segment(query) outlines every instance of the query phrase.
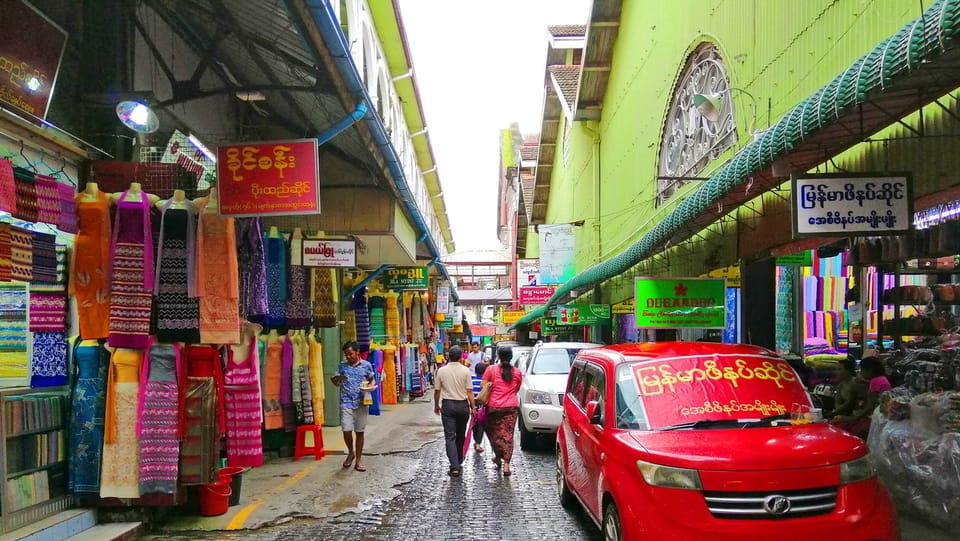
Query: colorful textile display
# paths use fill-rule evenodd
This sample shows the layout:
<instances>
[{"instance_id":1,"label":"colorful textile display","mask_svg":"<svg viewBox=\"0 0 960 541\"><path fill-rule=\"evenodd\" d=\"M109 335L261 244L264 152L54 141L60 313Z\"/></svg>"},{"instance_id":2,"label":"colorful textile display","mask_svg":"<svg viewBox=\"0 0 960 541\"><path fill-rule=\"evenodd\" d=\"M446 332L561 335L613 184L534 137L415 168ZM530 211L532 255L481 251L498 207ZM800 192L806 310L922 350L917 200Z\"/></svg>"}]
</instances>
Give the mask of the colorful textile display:
<instances>
[{"instance_id":1,"label":"colorful textile display","mask_svg":"<svg viewBox=\"0 0 960 541\"><path fill-rule=\"evenodd\" d=\"M262 223L259 217L235 219L239 268L240 316L249 321L265 325L269 311L267 293L267 278L266 259Z\"/></svg>"},{"instance_id":2,"label":"colorful textile display","mask_svg":"<svg viewBox=\"0 0 960 541\"><path fill-rule=\"evenodd\" d=\"M137 435L137 419L140 380L139 373L144 354L142 350L119 348L113 351L110 362L107 382L105 412L103 456L100 491L100 497L135 498L140 496L139 483L140 445Z\"/></svg>"},{"instance_id":3,"label":"colorful textile display","mask_svg":"<svg viewBox=\"0 0 960 541\"><path fill-rule=\"evenodd\" d=\"M388 405L394 405L398 403L398 396L396 384L397 373L396 350L393 346L387 346L383 348L383 374L380 387L382 395L382 403Z\"/></svg>"},{"instance_id":4,"label":"colorful textile display","mask_svg":"<svg viewBox=\"0 0 960 541\"><path fill-rule=\"evenodd\" d=\"M58 187L59 183L54 177L36 174L34 178L36 189L37 213L37 221L57 226L60 222L60 196Z\"/></svg>"},{"instance_id":5,"label":"colorful textile display","mask_svg":"<svg viewBox=\"0 0 960 541\"><path fill-rule=\"evenodd\" d=\"M95 341L81 341L78 337L75 342L73 364L76 375L72 391L72 403L69 436L70 445L68 479L68 488L74 495L100 495L101 460L104 435L104 421L109 353L101 344Z\"/></svg>"},{"instance_id":6,"label":"colorful textile display","mask_svg":"<svg viewBox=\"0 0 960 541\"><path fill-rule=\"evenodd\" d=\"M267 326L273 328L283 327L286 323L287 275L287 252L285 239L282 235L270 233L265 239L266 253L267 285L267 293L269 313L267 320Z\"/></svg>"},{"instance_id":7,"label":"colorful textile display","mask_svg":"<svg viewBox=\"0 0 960 541\"><path fill-rule=\"evenodd\" d=\"M140 441L140 457L139 488L141 494L176 494L179 467L181 424L181 398L180 389L183 373L179 349L172 344L155 344L149 347L148 354L144 356L141 374L137 436Z\"/></svg>"},{"instance_id":8,"label":"colorful textile display","mask_svg":"<svg viewBox=\"0 0 960 541\"><path fill-rule=\"evenodd\" d=\"M31 231L31 248L32 282L37 283L57 283L57 264L56 241L55 235L36 231Z\"/></svg>"},{"instance_id":9,"label":"colorful textile display","mask_svg":"<svg viewBox=\"0 0 960 541\"><path fill-rule=\"evenodd\" d=\"M371 340L371 331L370 316L368 310L366 294L366 287L361 287L354 294L351 306L355 314L356 340L360 353L365 353L369 351Z\"/></svg>"},{"instance_id":10,"label":"colorful textile display","mask_svg":"<svg viewBox=\"0 0 960 541\"><path fill-rule=\"evenodd\" d=\"M67 340L63 332L34 332L33 337L30 387L41 387L60 386L68 384L67 371Z\"/></svg>"},{"instance_id":11,"label":"colorful textile display","mask_svg":"<svg viewBox=\"0 0 960 541\"><path fill-rule=\"evenodd\" d=\"M385 336L383 341L388 341L395 344L401 343L400 325L399 294L395 292L389 292L384 295L385 300L384 319Z\"/></svg>"},{"instance_id":12,"label":"colorful textile display","mask_svg":"<svg viewBox=\"0 0 960 541\"><path fill-rule=\"evenodd\" d=\"M266 347L266 361L262 376L264 381L263 400L264 429L269 430L283 428L283 416L281 402L282 383L281 379L283 344L278 340L268 340Z\"/></svg>"},{"instance_id":13,"label":"colorful textile display","mask_svg":"<svg viewBox=\"0 0 960 541\"><path fill-rule=\"evenodd\" d=\"M22 386L29 385L29 365L27 355L27 308L28 298L26 287L22 285L9 285L0 287L0 376L5 386Z\"/></svg>"},{"instance_id":14,"label":"colorful textile display","mask_svg":"<svg viewBox=\"0 0 960 541\"><path fill-rule=\"evenodd\" d=\"M308 349L308 367L312 400L314 423L321 426L325 421L324 404L325 395L324 384L324 376L322 360L322 346L319 340L312 334L307 337Z\"/></svg>"},{"instance_id":15,"label":"colorful textile display","mask_svg":"<svg viewBox=\"0 0 960 541\"><path fill-rule=\"evenodd\" d=\"M10 224L4 222L0 222L0 282L10 282L12 279L12 242L10 228Z\"/></svg>"},{"instance_id":16,"label":"colorful textile display","mask_svg":"<svg viewBox=\"0 0 960 541\"><path fill-rule=\"evenodd\" d=\"M218 457L218 444L226 423L225 418L223 376L219 351L214 346L195 346L187 345L184 350L187 378L185 389L184 408L184 432L181 444L180 469L180 484L185 485L196 485L210 483L217 479Z\"/></svg>"},{"instance_id":17,"label":"colorful textile display","mask_svg":"<svg viewBox=\"0 0 960 541\"><path fill-rule=\"evenodd\" d=\"M342 329L342 333L344 342L353 341L358 341L357 334L356 313L353 309L344 311L344 324Z\"/></svg>"},{"instance_id":18,"label":"colorful textile display","mask_svg":"<svg viewBox=\"0 0 960 541\"><path fill-rule=\"evenodd\" d=\"M376 390L372 392L372 401L368 411L369 415L379 416L381 414L380 407L382 400L382 382L383 360L383 350L379 349L372 350L367 360L372 365L377 376L377 386Z\"/></svg>"},{"instance_id":19,"label":"colorful textile display","mask_svg":"<svg viewBox=\"0 0 960 541\"><path fill-rule=\"evenodd\" d=\"M282 412L284 429L289 432L295 431L297 424L296 410L293 401L294 356L294 348L291 340L285 336L281 341L282 348L281 353L281 389L280 400Z\"/></svg>"},{"instance_id":20,"label":"colorful textile display","mask_svg":"<svg viewBox=\"0 0 960 541\"><path fill-rule=\"evenodd\" d=\"M13 280L29 282L33 279L33 250L32 248L33 236L31 231L14 226L10 226L9 230L10 234L11 258L11 276Z\"/></svg>"},{"instance_id":21,"label":"colorful textile display","mask_svg":"<svg viewBox=\"0 0 960 541\"><path fill-rule=\"evenodd\" d=\"M96 197L91 199L87 193L77 194L76 199L78 222L78 231L74 241L70 279L68 283L69 293L75 297L78 309L79 328L80 336L84 339L94 339L107 338L109 332L110 296L109 292L110 276L110 241L112 237L109 215L109 201L106 193L98 192Z\"/></svg>"},{"instance_id":22,"label":"colorful textile display","mask_svg":"<svg viewBox=\"0 0 960 541\"><path fill-rule=\"evenodd\" d=\"M285 324L287 328L302 329L310 327L313 320L312 315L310 289L310 269L302 265L302 238L291 237L289 245L289 261L285 310Z\"/></svg>"},{"instance_id":23,"label":"colorful textile display","mask_svg":"<svg viewBox=\"0 0 960 541\"><path fill-rule=\"evenodd\" d=\"M58 332L62 333L66 331L67 298L62 286L49 286L31 285L29 296L30 307L29 312L29 331L34 332Z\"/></svg>"},{"instance_id":24,"label":"colorful textile display","mask_svg":"<svg viewBox=\"0 0 960 541\"><path fill-rule=\"evenodd\" d=\"M778 266L775 298L776 306L775 337L777 352L789 352L794 350L793 337L794 313L794 279L797 273L797 268L793 266Z\"/></svg>"},{"instance_id":25,"label":"colorful textile display","mask_svg":"<svg viewBox=\"0 0 960 541\"><path fill-rule=\"evenodd\" d=\"M313 327L330 328L337 326L337 312L338 296L336 274L336 270L331 268L312 268L311 272L312 276L311 285L312 291L310 296L313 300Z\"/></svg>"},{"instance_id":26,"label":"colorful textile display","mask_svg":"<svg viewBox=\"0 0 960 541\"><path fill-rule=\"evenodd\" d=\"M158 244L155 292L156 336L158 341L196 343L200 342L199 321L199 301L196 297L195 222L192 202L188 200L182 202L183 208L171 207L174 201L171 199L165 202L161 210L160 232Z\"/></svg>"},{"instance_id":27,"label":"colorful textile display","mask_svg":"<svg viewBox=\"0 0 960 541\"><path fill-rule=\"evenodd\" d=\"M309 350L309 345L306 338L301 331L295 331L292 337L294 352L294 404L296 408L298 424L314 424L312 388L308 366Z\"/></svg>"},{"instance_id":28,"label":"colorful textile display","mask_svg":"<svg viewBox=\"0 0 960 541\"><path fill-rule=\"evenodd\" d=\"M228 347L228 360L224 375L226 426L227 465L233 467L255 467L263 464L263 450L261 426L262 418L260 377L258 371L258 341L252 334L247 345Z\"/></svg>"},{"instance_id":29,"label":"colorful textile display","mask_svg":"<svg viewBox=\"0 0 960 541\"><path fill-rule=\"evenodd\" d=\"M26 169L15 167L14 171L16 195L16 210L12 213L15 218L30 222L37 222L39 213L37 203L37 196L35 178L35 173Z\"/></svg>"},{"instance_id":30,"label":"colorful textile display","mask_svg":"<svg viewBox=\"0 0 960 541\"><path fill-rule=\"evenodd\" d=\"M114 347L145 349L149 339L153 297L151 293L154 286L154 247L150 216L150 201L145 191L134 195L125 190L117 200L111 248L112 275L110 305L110 331L107 344Z\"/></svg>"},{"instance_id":31,"label":"colorful textile display","mask_svg":"<svg viewBox=\"0 0 960 541\"><path fill-rule=\"evenodd\" d=\"M12 162L8 159L4 158L0 158L0 210L12 214L16 212L17 191Z\"/></svg>"},{"instance_id":32,"label":"colorful textile display","mask_svg":"<svg viewBox=\"0 0 960 541\"><path fill-rule=\"evenodd\" d=\"M77 233L78 222L77 219L75 198L76 194L76 190L74 186L58 182L57 187L60 211L60 219L57 227L62 231L69 233Z\"/></svg>"},{"instance_id":33,"label":"colorful textile display","mask_svg":"<svg viewBox=\"0 0 960 541\"><path fill-rule=\"evenodd\" d=\"M411 333L413 341L419 341L425 338L424 329L421 311L421 306L422 302L420 296L415 294L412 297L410 304Z\"/></svg>"},{"instance_id":34,"label":"colorful textile display","mask_svg":"<svg viewBox=\"0 0 960 541\"><path fill-rule=\"evenodd\" d=\"M233 218L222 218L212 209L206 209L210 199L203 199L197 207L198 219L196 254L197 268L195 274L197 278L196 293L199 298L200 318L200 335L202 343L213 344L236 344L240 342L239 290L235 230Z\"/></svg>"},{"instance_id":35,"label":"colorful textile display","mask_svg":"<svg viewBox=\"0 0 960 541\"><path fill-rule=\"evenodd\" d=\"M369 296L368 303L370 333L370 337L371 341L379 343L387 343L387 333L385 316L386 312L386 300L383 294L375 293Z\"/></svg>"}]
</instances>

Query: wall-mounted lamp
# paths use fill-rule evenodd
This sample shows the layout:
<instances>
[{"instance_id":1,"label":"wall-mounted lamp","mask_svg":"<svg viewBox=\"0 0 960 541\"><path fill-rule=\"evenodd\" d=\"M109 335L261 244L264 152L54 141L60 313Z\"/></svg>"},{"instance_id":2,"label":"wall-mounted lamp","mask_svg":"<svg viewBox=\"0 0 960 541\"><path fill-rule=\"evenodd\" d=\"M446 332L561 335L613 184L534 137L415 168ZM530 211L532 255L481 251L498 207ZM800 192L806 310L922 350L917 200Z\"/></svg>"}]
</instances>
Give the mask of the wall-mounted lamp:
<instances>
[{"instance_id":1,"label":"wall-mounted lamp","mask_svg":"<svg viewBox=\"0 0 960 541\"><path fill-rule=\"evenodd\" d=\"M147 134L155 132L159 129L159 119L149 106L142 102L138 101L123 101L116 105L116 112L117 116L122 123L129 128L138 133Z\"/></svg>"},{"instance_id":2,"label":"wall-mounted lamp","mask_svg":"<svg viewBox=\"0 0 960 541\"><path fill-rule=\"evenodd\" d=\"M406 72L398 75L392 78L392 82L396 82L404 79L412 77L414 75L414 71L412 67Z\"/></svg>"},{"instance_id":3,"label":"wall-mounted lamp","mask_svg":"<svg viewBox=\"0 0 960 541\"><path fill-rule=\"evenodd\" d=\"M414 133L410 134L410 138L412 139L421 135L425 135L428 131L428 127L424 126L423 129L420 130Z\"/></svg>"},{"instance_id":4,"label":"wall-mounted lamp","mask_svg":"<svg viewBox=\"0 0 960 541\"><path fill-rule=\"evenodd\" d=\"M426 175L434 172L437 170L437 166L435 164L433 167L427 170L423 171L421 171L421 175Z\"/></svg>"},{"instance_id":5,"label":"wall-mounted lamp","mask_svg":"<svg viewBox=\"0 0 960 541\"><path fill-rule=\"evenodd\" d=\"M711 122L715 122L719 120L723 111L723 92L705 94L695 94L692 99L693 104L703 117ZM754 131L754 123L756 119L757 111L757 100L752 94L740 88L730 87L727 91L735 91L745 95L751 99L752 113L752 117L748 127L750 134L757 135Z\"/></svg>"}]
</instances>

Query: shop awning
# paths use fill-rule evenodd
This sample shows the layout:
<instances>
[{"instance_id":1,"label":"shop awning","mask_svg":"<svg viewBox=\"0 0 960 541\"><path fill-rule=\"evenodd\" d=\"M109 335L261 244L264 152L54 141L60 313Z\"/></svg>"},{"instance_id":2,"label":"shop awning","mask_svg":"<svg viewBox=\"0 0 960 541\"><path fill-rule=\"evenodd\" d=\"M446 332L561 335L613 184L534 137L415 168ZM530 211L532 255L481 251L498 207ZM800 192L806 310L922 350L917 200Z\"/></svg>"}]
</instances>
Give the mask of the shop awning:
<instances>
[{"instance_id":1,"label":"shop awning","mask_svg":"<svg viewBox=\"0 0 960 541\"><path fill-rule=\"evenodd\" d=\"M954 41L960 33L960 0L940 0L855 62L812 95L787 112L777 123L745 147L726 165L681 202L658 224L625 250L613 257L588 268L560 286L548 303L521 318L511 329L541 317L545 310L572 291L589 287L620 274L665 247L681 242L749 200L783 181L773 176L771 168L774 161L784 158L795 171L808 169L857 144L870 135L943 96L960 86L960 51ZM749 189L738 189L747 182Z\"/></svg>"}]
</instances>

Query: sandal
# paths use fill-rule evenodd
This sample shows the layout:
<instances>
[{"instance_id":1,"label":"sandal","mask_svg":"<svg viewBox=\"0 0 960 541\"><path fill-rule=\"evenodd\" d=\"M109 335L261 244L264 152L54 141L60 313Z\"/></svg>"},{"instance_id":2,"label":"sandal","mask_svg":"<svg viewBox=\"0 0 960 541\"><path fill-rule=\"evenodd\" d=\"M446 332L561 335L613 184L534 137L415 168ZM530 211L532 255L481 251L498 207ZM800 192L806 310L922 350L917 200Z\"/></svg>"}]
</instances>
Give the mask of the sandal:
<instances>
[{"instance_id":1,"label":"sandal","mask_svg":"<svg viewBox=\"0 0 960 541\"><path fill-rule=\"evenodd\" d=\"M345 461L342 465L343 468L348 468L352 466L355 458L353 455L349 455Z\"/></svg>"},{"instance_id":2,"label":"sandal","mask_svg":"<svg viewBox=\"0 0 960 541\"><path fill-rule=\"evenodd\" d=\"M498 457L494 457L493 459L492 457L492 462L497 466L495 467L500 468L501 466L501 459Z\"/></svg>"},{"instance_id":3,"label":"sandal","mask_svg":"<svg viewBox=\"0 0 960 541\"><path fill-rule=\"evenodd\" d=\"M505 462L503 468L503 475L506 476L510 476L512 473L509 462Z\"/></svg>"},{"instance_id":4,"label":"sandal","mask_svg":"<svg viewBox=\"0 0 960 541\"><path fill-rule=\"evenodd\" d=\"M449 470L448 475L452 477L457 477L461 476L461 472L462 473L460 469L453 469Z\"/></svg>"},{"instance_id":5,"label":"sandal","mask_svg":"<svg viewBox=\"0 0 960 541\"><path fill-rule=\"evenodd\" d=\"M475 444L474 447L474 451L477 453L481 453L484 451L483 447L478 444Z\"/></svg>"},{"instance_id":6,"label":"sandal","mask_svg":"<svg viewBox=\"0 0 960 541\"><path fill-rule=\"evenodd\" d=\"M354 469L359 472L364 472L368 470L363 466L358 464L359 465L354 466Z\"/></svg>"}]
</instances>

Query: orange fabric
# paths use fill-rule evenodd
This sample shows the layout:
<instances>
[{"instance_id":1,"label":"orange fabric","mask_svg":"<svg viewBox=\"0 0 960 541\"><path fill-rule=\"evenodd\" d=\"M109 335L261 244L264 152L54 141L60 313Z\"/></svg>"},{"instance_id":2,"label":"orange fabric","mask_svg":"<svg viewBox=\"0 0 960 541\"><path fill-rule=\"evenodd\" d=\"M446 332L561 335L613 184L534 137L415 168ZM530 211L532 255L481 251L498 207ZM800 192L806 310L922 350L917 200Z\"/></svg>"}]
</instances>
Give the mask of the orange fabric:
<instances>
[{"instance_id":1,"label":"orange fabric","mask_svg":"<svg viewBox=\"0 0 960 541\"><path fill-rule=\"evenodd\" d=\"M78 228L70 260L69 293L75 297L78 310L80 336L84 339L107 338L109 334L110 288L110 241L112 237L110 221L109 200L105 192L98 192L97 199L92 201L83 193L77 194L75 198L77 209Z\"/></svg>"},{"instance_id":2,"label":"orange fabric","mask_svg":"<svg viewBox=\"0 0 960 541\"><path fill-rule=\"evenodd\" d=\"M105 429L104 438L105 443L116 443L118 428L116 406L117 408L116 384L125 383L131 383L138 384L140 380L140 368L142 364L144 352L140 350L118 348L114 350L111 356L108 373L106 393L104 425ZM121 431L131 430L135 432L136 426L128 427L120 427Z\"/></svg>"},{"instance_id":3,"label":"orange fabric","mask_svg":"<svg viewBox=\"0 0 960 541\"><path fill-rule=\"evenodd\" d=\"M282 382L281 374L282 368L282 342L276 341L267 343L267 356L263 376L265 382L263 398L264 408L264 428L268 430L273 429L284 428L283 415L280 402Z\"/></svg>"},{"instance_id":4,"label":"orange fabric","mask_svg":"<svg viewBox=\"0 0 960 541\"><path fill-rule=\"evenodd\" d=\"M238 265L235 236L234 218L223 218L212 212L204 212L207 203L205 199L198 207L198 224L195 261L196 269L196 293L199 298L201 342L209 344L240 344L240 335Z\"/></svg>"},{"instance_id":5,"label":"orange fabric","mask_svg":"<svg viewBox=\"0 0 960 541\"><path fill-rule=\"evenodd\" d=\"M383 365L384 380L381 386L382 398L383 404L390 405L394 405L398 403L396 379L397 375L396 362L396 350L391 348L386 348L382 350L384 354Z\"/></svg>"}]
</instances>

